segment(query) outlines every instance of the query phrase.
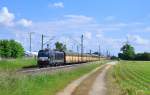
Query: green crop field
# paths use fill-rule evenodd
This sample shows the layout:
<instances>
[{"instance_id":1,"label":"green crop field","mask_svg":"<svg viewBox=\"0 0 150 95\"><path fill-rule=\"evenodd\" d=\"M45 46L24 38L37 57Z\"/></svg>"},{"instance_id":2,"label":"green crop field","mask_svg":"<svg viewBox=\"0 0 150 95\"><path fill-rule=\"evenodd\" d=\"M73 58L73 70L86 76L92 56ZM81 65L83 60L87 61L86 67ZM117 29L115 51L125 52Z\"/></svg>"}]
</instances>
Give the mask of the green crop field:
<instances>
[{"instance_id":1,"label":"green crop field","mask_svg":"<svg viewBox=\"0 0 150 95\"><path fill-rule=\"evenodd\" d=\"M108 80L109 95L150 95L150 62L138 61L139 62L135 61L120 61L120 63L115 66L109 71L108 78L109 78ZM117 90L119 89L120 91ZM111 94L112 93L114 94Z\"/></svg>"}]
</instances>

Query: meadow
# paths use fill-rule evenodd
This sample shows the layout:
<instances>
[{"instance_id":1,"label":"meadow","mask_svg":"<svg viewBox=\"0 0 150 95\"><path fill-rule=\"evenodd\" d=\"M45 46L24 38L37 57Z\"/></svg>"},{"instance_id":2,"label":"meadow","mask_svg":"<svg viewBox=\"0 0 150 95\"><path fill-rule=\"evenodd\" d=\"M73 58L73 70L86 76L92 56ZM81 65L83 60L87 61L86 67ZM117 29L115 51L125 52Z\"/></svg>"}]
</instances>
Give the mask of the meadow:
<instances>
[{"instance_id":1,"label":"meadow","mask_svg":"<svg viewBox=\"0 0 150 95\"><path fill-rule=\"evenodd\" d=\"M112 68L111 69L108 73L107 79L108 89L109 87L108 95L150 95L150 62L142 61L120 61L119 64L118 64Z\"/></svg>"},{"instance_id":2,"label":"meadow","mask_svg":"<svg viewBox=\"0 0 150 95\"><path fill-rule=\"evenodd\" d=\"M36 64L37 63L35 58L18 58L16 59L8 59L0 60L0 71L11 71L9 70L14 71L20 69L22 69L24 67L31 66L35 66Z\"/></svg>"},{"instance_id":3,"label":"meadow","mask_svg":"<svg viewBox=\"0 0 150 95\"><path fill-rule=\"evenodd\" d=\"M12 70L16 70L16 68L20 68L21 67L25 65L5 66L7 65L0 65L0 67L1 71L5 68L7 67L9 68L7 72L3 72L5 71L1 72L0 73L0 95L55 95L55 93L59 91L65 87L68 84L72 81L76 79L89 72L95 68L103 64L102 62L94 62L94 64L90 64L74 69L68 71L64 71L62 70L53 74L44 73L33 75L29 75L18 73L12 72ZM13 69L10 69L10 67L13 67ZM12 63L8 63L10 64L12 65ZM32 64L31 62L30 64ZM18 67L15 67L16 66Z\"/></svg>"}]
</instances>

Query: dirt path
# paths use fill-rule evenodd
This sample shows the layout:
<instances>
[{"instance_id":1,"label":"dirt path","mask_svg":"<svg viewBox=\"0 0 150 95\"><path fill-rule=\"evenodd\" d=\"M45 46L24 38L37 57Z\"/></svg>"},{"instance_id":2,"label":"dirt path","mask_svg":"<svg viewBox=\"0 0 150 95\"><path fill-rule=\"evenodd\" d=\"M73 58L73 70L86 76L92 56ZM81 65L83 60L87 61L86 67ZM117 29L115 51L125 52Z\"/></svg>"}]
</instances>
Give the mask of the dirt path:
<instances>
[{"instance_id":1,"label":"dirt path","mask_svg":"<svg viewBox=\"0 0 150 95\"><path fill-rule=\"evenodd\" d=\"M89 90L89 95L106 95L107 90L106 85L105 79L106 80L105 78L107 77L105 77L108 69L113 65L114 65L118 62L111 62L107 63L107 66L103 69L101 73L99 73L99 74L94 82L90 91Z\"/></svg>"},{"instance_id":2,"label":"dirt path","mask_svg":"<svg viewBox=\"0 0 150 95\"><path fill-rule=\"evenodd\" d=\"M90 91L89 90L89 95L105 95L106 93L106 89L107 91L105 84L105 76L107 71L111 66L112 65L107 65L103 70L97 77L94 83L93 84L93 85Z\"/></svg>"},{"instance_id":3,"label":"dirt path","mask_svg":"<svg viewBox=\"0 0 150 95\"><path fill-rule=\"evenodd\" d=\"M116 63L117 62L109 62L109 63L97 68L88 74L85 75L77 80L76 80L70 84L62 91L57 94L58 95L105 95L106 91L105 82L105 76L107 71L110 67Z\"/></svg>"}]
</instances>

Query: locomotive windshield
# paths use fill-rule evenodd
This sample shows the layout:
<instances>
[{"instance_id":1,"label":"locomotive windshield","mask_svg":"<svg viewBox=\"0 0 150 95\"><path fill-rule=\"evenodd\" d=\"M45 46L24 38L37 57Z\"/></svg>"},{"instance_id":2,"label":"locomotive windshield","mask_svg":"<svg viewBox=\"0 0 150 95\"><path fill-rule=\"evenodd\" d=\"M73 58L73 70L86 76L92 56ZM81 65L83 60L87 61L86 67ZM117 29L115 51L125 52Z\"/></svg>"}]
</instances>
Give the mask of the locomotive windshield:
<instances>
[{"instance_id":1,"label":"locomotive windshield","mask_svg":"<svg viewBox=\"0 0 150 95\"><path fill-rule=\"evenodd\" d=\"M38 53L38 57L48 57L49 55L48 56L49 53L45 51L39 51Z\"/></svg>"}]
</instances>

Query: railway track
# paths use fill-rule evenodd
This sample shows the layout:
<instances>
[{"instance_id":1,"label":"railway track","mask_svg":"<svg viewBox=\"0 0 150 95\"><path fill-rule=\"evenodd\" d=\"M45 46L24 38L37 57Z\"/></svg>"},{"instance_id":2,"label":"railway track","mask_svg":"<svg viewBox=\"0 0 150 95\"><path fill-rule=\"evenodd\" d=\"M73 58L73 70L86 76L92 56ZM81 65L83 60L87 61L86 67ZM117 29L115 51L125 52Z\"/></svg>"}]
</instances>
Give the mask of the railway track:
<instances>
[{"instance_id":1,"label":"railway track","mask_svg":"<svg viewBox=\"0 0 150 95\"><path fill-rule=\"evenodd\" d=\"M36 67L32 68L27 68L19 70L16 72L27 74L36 74L40 73L44 72L42 73L48 72L49 73L53 73L57 71L63 70L67 70L79 67L84 65L88 65L86 64L88 63L83 63L81 64L73 64L69 65L57 66L53 67L55 66L51 67L40 68ZM93 64L91 63L93 62L89 63L88 64Z\"/></svg>"}]
</instances>

